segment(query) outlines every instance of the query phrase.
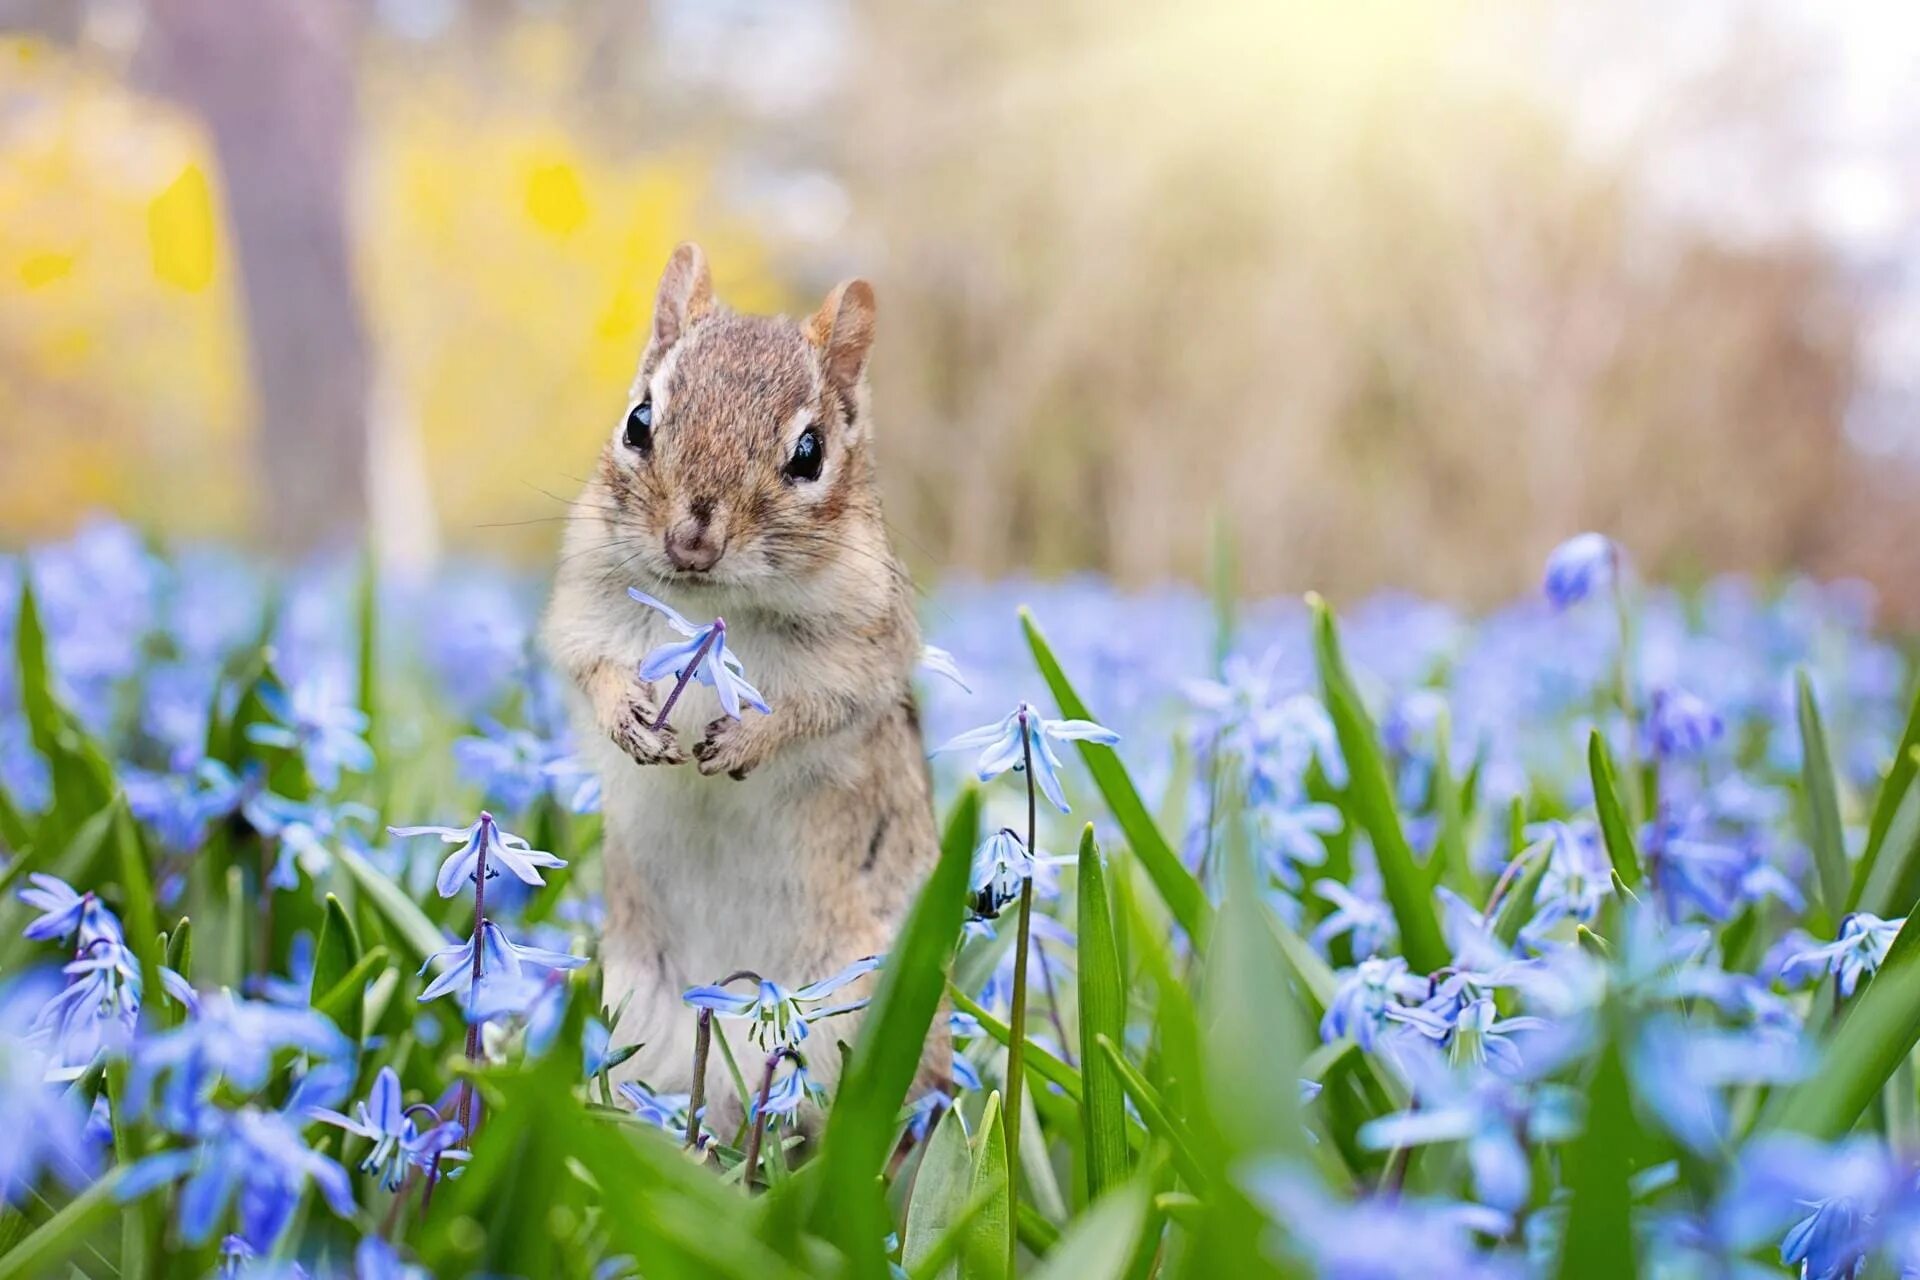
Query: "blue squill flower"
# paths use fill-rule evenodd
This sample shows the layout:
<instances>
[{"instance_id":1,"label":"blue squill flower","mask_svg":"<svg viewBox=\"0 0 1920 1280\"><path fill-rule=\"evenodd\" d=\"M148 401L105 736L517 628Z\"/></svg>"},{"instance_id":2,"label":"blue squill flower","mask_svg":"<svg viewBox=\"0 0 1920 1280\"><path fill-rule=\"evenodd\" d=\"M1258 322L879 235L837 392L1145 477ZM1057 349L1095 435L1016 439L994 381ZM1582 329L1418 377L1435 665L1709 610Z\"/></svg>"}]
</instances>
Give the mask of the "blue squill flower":
<instances>
[{"instance_id":1,"label":"blue squill flower","mask_svg":"<svg viewBox=\"0 0 1920 1280\"><path fill-rule=\"evenodd\" d=\"M1397 936L1397 924L1388 904L1377 897L1364 896L1340 881L1322 878L1314 883L1313 891L1336 908L1314 927L1309 939L1324 954L1334 939L1349 934L1351 953L1357 955L1372 954L1385 948Z\"/></svg>"},{"instance_id":2,"label":"blue squill flower","mask_svg":"<svg viewBox=\"0 0 1920 1280\"><path fill-rule=\"evenodd\" d=\"M807 1036L810 1023L865 1007L867 998L829 1005L824 1002L837 991L881 966L882 957L872 956L860 959L826 979L790 991L777 983L761 980L754 991L742 994L717 985L699 986L685 992L682 999L691 1007L710 1010L725 1017L750 1019L753 1023L750 1034L762 1048L795 1047Z\"/></svg>"},{"instance_id":3,"label":"blue squill flower","mask_svg":"<svg viewBox=\"0 0 1920 1280\"><path fill-rule=\"evenodd\" d=\"M1611 585L1619 572L1620 554L1617 545L1603 534L1588 532L1577 535L1556 547L1547 560L1544 587L1547 598L1556 609L1564 609Z\"/></svg>"},{"instance_id":4,"label":"blue squill flower","mask_svg":"<svg viewBox=\"0 0 1920 1280\"><path fill-rule=\"evenodd\" d=\"M41 1042L29 1035L29 1023L34 1011L46 1003L51 977L43 974L15 981L0 990L0 1114L7 1116L8 1139L0 1144L0 1205L18 1205L45 1175L68 1187L79 1187L95 1174L104 1142L89 1126L89 1112L70 1091L47 1079L51 1062Z\"/></svg>"},{"instance_id":5,"label":"blue squill flower","mask_svg":"<svg viewBox=\"0 0 1920 1280\"><path fill-rule=\"evenodd\" d=\"M252 742L299 752L316 787L329 792L337 788L341 772L366 773L374 767L374 753L364 738L369 725L366 714L344 700L332 680L316 679L297 682L291 690L272 686L262 691L261 699L278 723L257 723L247 726L246 737Z\"/></svg>"},{"instance_id":6,"label":"blue squill flower","mask_svg":"<svg viewBox=\"0 0 1920 1280\"><path fill-rule=\"evenodd\" d=\"M1333 996L1329 1000L1320 1025L1322 1040L1329 1041L1350 1035L1363 1050L1371 1050L1380 1031L1387 1023L1390 1010L1399 1007L1399 1001L1419 999L1427 993L1427 982L1409 973L1405 958L1368 958L1343 974Z\"/></svg>"},{"instance_id":7,"label":"blue squill flower","mask_svg":"<svg viewBox=\"0 0 1920 1280\"><path fill-rule=\"evenodd\" d=\"M1510 1214L1528 1203L1532 1179L1526 1144L1564 1141L1579 1132L1572 1093L1560 1086L1522 1087L1499 1077L1477 1072L1455 1072L1428 1059L1412 1058L1405 1062L1414 1077L1419 1108L1376 1118L1361 1126L1356 1137L1370 1151L1446 1142L1463 1142L1478 1200Z\"/></svg>"},{"instance_id":8,"label":"blue squill flower","mask_svg":"<svg viewBox=\"0 0 1920 1280\"><path fill-rule=\"evenodd\" d=\"M1442 996L1417 1007L1390 1007L1386 1016L1416 1031L1434 1043L1445 1047L1450 1065L1479 1067L1491 1064L1505 1075L1518 1076L1523 1069L1522 1053L1511 1037L1515 1032L1544 1030L1549 1026L1543 1018L1522 1015L1500 1018L1493 1001L1484 995L1460 1002Z\"/></svg>"},{"instance_id":9,"label":"blue squill flower","mask_svg":"<svg viewBox=\"0 0 1920 1280\"><path fill-rule=\"evenodd\" d=\"M1647 736L1656 755L1667 761L1696 757L1723 734L1724 723L1719 715L1701 699L1683 689L1667 687L1654 690L1646 724Z\"/></svg>"},{"instance_id":10,"label":"blue squill flower","mask_svg":"<svg viewBox=\"0 0 1920 1280\"><path fill-rule=\"evenodd\" d=\"M78 945L83 948L96 939L109 938L115 942L122 941L118 923L93 894L81 894L60 878L44 873L31 873L28 878L30 887L17 893L20 901L42 913L26 925L22 937L35 941L66 940L79 931Z\"/></svg>"},{"instance_id":11,"label":"blue squill flower","mask_svg":"<svg viewBox=\"0 0 1920 1280\"><path fill-rule=\"evenodd\" d=\"M451 748L461 777L479 787L488 801L510 812L522 812L552 789L548 765L566 755L564 744L522 728L511 728L485 716L478 721L482 733L458 738Z\"/></svg>"},{"instance_id":12,"label":"blue squill flower","mask_svg":"<svg viewBox=\"0 0 1920 1280\"><path fill-rule=\"evenodd\" d=\"M646 1123L671 1132L682 1132L686 1126L686 1110L691 1100L689 1094L657 1094L638 1082L626 1082L617 1086L616 1092L633 1106L635 1115Z\"/></svg>"},{"instance_id":13,"label":"blue squill flower","mask_svg":"<svg viewBox=\"0 0 1920 1280\"><path fill-rule=\"evenodd\" d=\"M347 1058L354 1045L325 1016L308 1009L297 1009L237 998L230 992L219 990L202 998L197 1012L176 1028L142 1038L135 1048L128 1088L136 1113L143 1110L154 1082L165 1080L159 1104L162 1121L177 1131L192 1131L214 1087L223 1084L243 1095L261 1090L272 1075L277 1056L287 1050L326 1060Z\"/></svg>"},{"instance_id":14,"label":"blue squill flower","mask_svg":"<svg viewBox=\"0 0 1920 1280\"><path fill-rule=\"evenodd\" d=\"M129 1166L114 1191L123 1204L137 1200L155 1188L185 1179L177 1201L181 1238L194 1246L209 1240L226 1216L229 1206L238 1202L239 1236L257 1252L269 1252L288 1226L309 1182L318 1187L330 1209L343 1218L355 1212L348 1174L338 1163L307 1148L294 1123L280 1113L249 1106L230 1113L207 1108L189 1135L198 1140L195 1147L150 1155Z\"/></svg>"},{"instance_id":15,"label":"blue squill flower","mask_svg":"<svg viewBox=\"0 0 1920 1280\"><path fill-rule=\"evenodd\" d=\"M354 828L374 821L375 813L367 806L352 802L331 804L322 799L303 803L264 790L248 798L240 809L255 830L277 841L276 859L267 881L272 888L292 891L299 887L299 871L303 868L316 877L332 866L334 845L345 841L359 844Z\"/></svg>"},{"instance_id":16,"label":"blue squill flower","mask_svg":"<svg viewBox=\"0 0 1920 1280\"><path fill-rule=\"evenodd\" d=\"M368 1235L361 1238L354 1251L354 1280L427 1280L429 1273L423 1269L404 1262L391 1244L376 1235Z\"/></svg>"},{"instance_id":17,"label":"blue squill flower","mask_svg":"<svg viewBox=\"0 0 1920 1280\"><path fill-rule=\"evenodd\" d=\"M763 1114L779 1120L791 1120L802 1105L810 1099L824 1106L826 1096L824 1088L812 1080L803 1063L796 1057L790 1056L790 1065L785 1075L776 1079L769 1090L764 1108L756 1095L749 1110L749 1121Z\"/></svg>"},{"instance_id":18,"label":"blue squill flower","mask_svg":"<svg viewBox=\"0 0 1920 1280\"><path fill-rule=\"evenodd\" d=\"M549 949L514 943L492 920L483 920L477 932L465 942L434 953L422 965L420 974L437 964L445 964L444 969L417 998L422 1002L433 1000L459 988L465 991L464 983L471 977L477 939L481 950L481 966L478 992L461 996L464 1003L470 999L477 1003L489 999L489 984L511 984L521 977L526 967L550 970L570 970L585 965L585 959Z\"/></svg>"},{"instance_id":19,"label":"blue squill flower","mask_svg":"<svg viewBox=\"0 0 1920 1280\"><path fill-rule=\"evenodd\" d=\"M1062 813L1070 812L1058 778L1061 763L1053 744L1071 741L1090 741L1110 746L1119 742L1119 736L1111 730L1087 720L1046 720L1033 705L1022 702L1002 720L964 732L936 749L934 755L963 750L978 750L977 773L983 783L1010 770L1021 772L1030 753L1035 781L1044 795Z\"/></svg>"},{"instance_id":20,"label":"blue squill flower","mask_svg":"<svg viewBox=\"0 0 1920 1280\"><path fill-rule=\"evenodd\" d=\"M1844 997L1852 997L1861 977L1875 973L1886 958L1895 938L1906 922L1904 917L1889 921L1865 912L1856 912L1845 917L1836 941L1812 947L1787 957L1784 968L1824 967L1836 976L1839 992Z\"/></svg>"},{"instance_id":21,"label":"blue squill flower","mask_svg":"<svg viewBox=\"0 0 1920 1280\"><path fill-rule=\"evenodd\" d=\"M1254 1168L1245 1178L1249 1192L1272 1213L1275 1244L1289 1255L1302 1254L1312 1263L1311 1275L1356 1280L1425 1280L1441 1276L1453 1280L1512 1280L1520 1272L1505 1259L1486 1255L1477 1244L1476 1234L1499 1238L1510 1234L1513 1216L1483 1205L1458 1204L1393 1195L1350 1201L1330 1193L1322 1179L1305 1166L1270 1161Z\"/></svg>"},{"instance_id":22,"label":"blue squill flower","mask_svg":"<svg viewBox=\"0 0 1920 1280\"><path fill-rule=\"evenodd\" d=\"M930 644L924 644L919 664L920 670L944 678L970 695L973 691L966 681L953 654L943 648Z\"/></svg>"},{"instance_id":23,"label":"blue squill flower","mask_svg":"<svg viewBox=\"0 0 1920 1280\"><path fill-rule=\"evenodd\" d=\"M687 639L663 645L649 652L641 661L638 674L641 680L654 681L672 675L682 682L693 677L713 689L725 713L739 720L743 703L765 713L770 710L764 698L745 677L743 665L726 643L726 623L719 618L703 627L696 626L669 605L631 586L627 593L637 601L661 613L672 629Z\"/></svg>"},{"instance_id":24,"label":"blue squill flower","mask_svg":"<svg viewBox=\"0 0 1920 1280\"><path fill-rule=\"evenodd\" d=\"M404 1105L400 1081L391 1067L381 1068L367 1099L356 1102L352 1117L324 1107L307 1107L306 1117L343 1129L375 1144L358 1167L364 1172L377 1172L386 1189L398 1190L410 1168L431 1169L447 1150L458 1142L464 1133L457 1121L441 1121L431 1107L408 1108ZM414 1123L413 1112L424 1109L435 1121L423 1131Z\"/></svg>"},{"instance_id":25,"label":"blue squill flower","mask_svg":"<svg viewBox=\"0 0 1920 1280\"><path fill-rule=\"evenodd\" d=\"M436 890L442 898L453 897L466 884L474 879L484 854L489 879L498 874L497 867L504 866L524 883L537 886L546 884L539 868L563 868L567 863L550 853L531 849L526 839L501 830L489 812L483 811L475 823L465 828L430 826L388 827L389 834L401 838L429 835L439 836L444 843L462 845L442 862L436 878Z\"/></svg>"},{"instance_id":26,"label":"blue squill flower","mask_svg":"<svg viewBox=\"0 0 1920 1280\"><path fill-rule=\"evenodd\" d=\"M993 919L1010 903L1018 898L1022 885L1032 879L1037 894L1057 893L1057 884L1053 869L1059 860L1044 856L1031 857L1018 835L1009 828L1000 828L975 848L972 858L968 890L969 910L975 919Z\"/></svg>"},{"instance_id":27,"label":"blue squill flower","mask_svg":"<svg viewBox=\"0 0 1920 1280\"><path fill-rule=\"evenodd\" d=\"M1283 886L1297 891L1302 883L1297 866L1317 867L1324 864L1327 854L1323 837L1339 832L1345 824L1341 812L1335 805L1302 799L1292 803L1276 801L1253 809L1253 830L1261 854Z\"/></svg>"},{"instance_id":28,"label":"blue squill flower","mask_svg":"<svg viewBox=\"0 0 1920 1280\"><path fill-rule=\"evenodd\" d=\"M1660 1015L1649 1020L1638 1029L1626 1063L1636 1092L1675 1137L1701 1155L1717 1152L1730 1132L1725 1090L1732 1085L1781 1085L1803 1079L1812 1066L1812 1050L1799 1035L1766 1029L1737 1031L1691 1027L1675 1016Z\"/></svg>"}]
</instances>

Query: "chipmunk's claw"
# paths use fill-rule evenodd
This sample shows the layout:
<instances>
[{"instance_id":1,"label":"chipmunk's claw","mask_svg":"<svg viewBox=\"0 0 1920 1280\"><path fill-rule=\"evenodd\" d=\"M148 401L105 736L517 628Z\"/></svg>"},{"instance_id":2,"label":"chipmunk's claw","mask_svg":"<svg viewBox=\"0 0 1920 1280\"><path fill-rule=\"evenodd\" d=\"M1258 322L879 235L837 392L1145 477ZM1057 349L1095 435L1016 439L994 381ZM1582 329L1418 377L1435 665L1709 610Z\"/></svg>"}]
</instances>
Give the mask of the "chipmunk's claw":
<instances>
[{"instance_id":1,"label":"chipmunk's claw","mask_svg":"<svg viewBox=\"0 0 1920 1280\"><path fill-rule=\"evenodd\" d=\"M724 773L735 780L742 780L758 761L748 755L751 749L749 735L742 727L742 722L724 717L713 721L707 726L704 738L693 747L693 756L702 775L713 776Z\"/></svg>"},{"instance_id":2,"label":"chipmunk's claw","mask_svg":"<svg viewBox=\"0 0 1920 1280\"><path fill-rule=\"evenodd\" d=\"M611 739L636 763L642 765L678 765L686 760L686 754L677 741L672 726L652 727L655 710L641 703L631 701L611 732Z\"/></svg>"}]
</instances>

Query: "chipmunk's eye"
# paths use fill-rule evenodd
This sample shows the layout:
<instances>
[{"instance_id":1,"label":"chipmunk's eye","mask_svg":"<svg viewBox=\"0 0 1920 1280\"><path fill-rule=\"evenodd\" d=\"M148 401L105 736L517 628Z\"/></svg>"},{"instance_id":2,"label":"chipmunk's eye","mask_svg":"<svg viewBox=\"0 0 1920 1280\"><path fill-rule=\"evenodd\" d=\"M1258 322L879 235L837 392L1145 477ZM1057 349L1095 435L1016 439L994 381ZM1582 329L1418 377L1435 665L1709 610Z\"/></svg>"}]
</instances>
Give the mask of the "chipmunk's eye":
<instances>
[{"instance_id":1,"label":"chipmunk's eye","mask_svg":"<svg viewBox=\"0 0 1920 1280\"><path fill-rule=\"evenodd\" d=\"M819 477L824 460L824 442L822 436L815 428L809 427L802 433L797 441L792 455L782 472L789 480L812 481Z\"/></svg>"},{"instance_id":2,"label":"chipmunk's eye","mask_svg":"<svg viewBox=\"0 0 1920 1280\"><path fill-rule=\"evenodd\" d=\"M646 398L631 408L627 417L624 434L624 442L627 447L643 453L650 451L652 443L653 412L650 398Z\"/></svg>"}]
</instances>

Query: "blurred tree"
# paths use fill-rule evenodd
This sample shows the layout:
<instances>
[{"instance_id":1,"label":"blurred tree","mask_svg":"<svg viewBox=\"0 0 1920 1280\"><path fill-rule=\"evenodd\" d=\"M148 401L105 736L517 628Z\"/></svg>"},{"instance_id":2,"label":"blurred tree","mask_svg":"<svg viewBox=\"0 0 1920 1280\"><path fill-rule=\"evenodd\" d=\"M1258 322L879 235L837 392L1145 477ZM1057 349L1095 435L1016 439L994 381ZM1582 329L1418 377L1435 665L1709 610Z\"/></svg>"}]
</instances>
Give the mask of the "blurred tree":
<instances>
[{"instance_id":1,"label":"blurred tree","mask_svg":"<svg viewBox=\"0 0 1920 1280\"><path fill-rule=\"evenodd\" d=\"M204 122L213 142L244 297L262 487L256 506L271 542L282 552L297 553L364 527L371 358L356 291L349 223L356 128L355 89L359 5L347 3L308 4L292 0L147 0L147 41L139 63L157 87L190 107Z\"/></svg>"}]
</instances>

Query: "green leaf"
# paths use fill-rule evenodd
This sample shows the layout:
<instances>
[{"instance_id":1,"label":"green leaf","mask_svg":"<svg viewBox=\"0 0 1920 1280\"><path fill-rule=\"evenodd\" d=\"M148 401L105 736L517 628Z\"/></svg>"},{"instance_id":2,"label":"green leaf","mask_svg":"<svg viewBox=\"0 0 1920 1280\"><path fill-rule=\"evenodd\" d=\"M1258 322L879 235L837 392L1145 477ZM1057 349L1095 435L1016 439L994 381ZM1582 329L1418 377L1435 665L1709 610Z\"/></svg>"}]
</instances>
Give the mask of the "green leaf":
<instances>
[{"instance_id":1,"label":"green leaf","mask_svg":"<svg viewBox=\"0 0 1920 1280\"><path fill-rule=\"evenodd\" d=\"M1877 792L1869 823L1867 840L1860 860L1854 871L1847 908L1850 912L1861 907L1861 898L1900 807L1920 766L1920 755L1915 754L1920 745L1920 688L1916 688L1907 723L1887 774Z\"/></svg>"},{"instance_id":2,"label":"green leaf","mask_svg":"<svg viewBox=\"0 0 1920 1280\"><path fill-rule=\"evenodd\" d=\"M118 788L109 762L76 718L58 700L47 654L46 640L29 574L23 576L14 633L21 708L34 746L47 761L53 802L43 816L34 844L54 847L64 845L86 818L107 808Z\"/></svg>"},{"instance_id":3,"label":"green leaf","mask_svg":"<svg viewBox=\"0 0 1920 1280\"><path fill-rule=\"evenodd\" d=\"M1302 986L1304 995L1311 1001L1313 1016L1318 1017L1331 1001L1337 989L1338 979L1331 968L1313 947L1294 930L1276 917L1270 917L1271 928L1281 949Z\"/></svg>"},{"instance_id":4,"label":"green leaf","mask_svg":"<svg viewBox=\"0 0 1920 1280\"><path fill-rule=\"evenodd\" d=\"M1124 1275L1147 1218L1151 1198L1145 1188L1135 1183L1115 1192L1075 1220L1067 1229L1042 1264L1033 1274L1033 1280L1117 1280Z\"/></svg>"},{"instance_id":5,"label":"green leaf","mask_svg":"<svg viewBox=\"0 0 1920 1280\"><path fill-rule=\"evenodd\" d=\"M359 962L361 951L357 933L338 898L330 893L325 896L323 920L314 952L309 994L309 1003L317 1003L320 997L331 991Z\"/></svg>"},{"instance_id":6,"label":"green leaf","mask_svg":"<svg viewBox=\"0 0 1920 1280\"><path fill-rule=\"evenodd\" d=\"M356 588L356 629L358 668L358 709L368 717L370 733L379 728L377 619L378 605L378 564L374 549L370 546L363 550Z\"/></svg>"},{"instance_id":7,"label":"green leaf","mask_svg":"<svg viewBox=\"0 0 1920 1280\"><path fill-rule=\"evenodd\" d=\"M339 978L331 987L313 997L312 1006L316 1011L328 1017L351 1039L358 1041L363 1037L365 1029L365 997L367 985L381 972L390 966L390 955L384 946L376 945L358 957L353 967Z\"/></svg>"},{"instance_id":8,"label":"green leaf","mask_svg":"<svg viewBox=\"0 0 1920 1280\"><path fill-rule=\"evenodd\" d=\"M1072 1102L1080 1103L1085 1095L1082 1074L1029 1038L1024 1055L1026 1071L1060 1088ZM955 986L949 985L948 996L958 1010L975 1018L987 1034L1004 1046L1011 1046L1011 1027Z\"/></svg>"},{"instance_id":9,"label":"green leaf","mask_svg":"<svg viewBox=\"0 0 1920 1280\"><path fill-rule=\"evenodd\" d=\"M1920 897L1920 788L1909 787L1898 806L1876 857L1852 908L1888 918L1905 915Z\"/></svg>"},{"instance_id":10,"label":"green leaf","mask_svg":"<svg viewBox=\"0 0 1920 1280\"><path fill-rule=\"evenodd\" d=\"M1630 1280L1637 1274L1631 1217L1631 1157L1638 1128L1631 1104L1618 1034L1608 1037L1588 1087L1585 1129L1562 1166L1572 1196L1557 1274L1560 1280Z\"/></svg>"},{"instance_id":11,"label":"green leaf","mask_svg":"<svg viewBox=\"0 0 1920 1280\"><path fill-rule=\"evenodd\" d=\"M1524 926L1532 917L1539 887L1551 862L1551 847L1541 847L1529 858L1529 864L1510 886L1504 898L1498 905L1493 927L1494 936L1510 949L1514 947Z\"/></svg>"},{"instance_id":12,"label":"green leaf","mask_svg":"<svg viewBox=\"0 0 1920 1280\"><path fill-rule=\"evenodd\" d=\"M1129 1169L1126 1113L1121 1083L1109 1060L1096 1050L1096 1041L1103 1037L1116 1044L1123 1041L1127 999L1105 879L1091 823L1083 828L1078 855L1078 936L1079 1026L1085 1088L1082 1103L1086 1139L1084 1147L1089 1198L1097 1199L1106 1189L1126 1179Z\"/></svg>"},{"instance_id":13,"label":"green leaf","mask_svg":"<svg viewBox=\"0 0 1920 1280\"><path fill-rule=\"evenodd\" d=\"M168 936L163 960L167 967L190 981L192 977L192 923L190 918L183 916Z\"/></svg>"},{"instance_id":14,"label":"green leaf","mask_svg":"<svg viewBox=\"0 0 1920 1280\"><path fill-rule=\"evenodd\" d=\"M61 1265L79 1254L92 1236L125 1209L115 1199L115 1190L125 1171L117 1167L111 1169L0 1257L0 1280L31 1280L61 1274Z\"/></svg>"},{"instance_id":15,"label":"green leaf","mask_svg":"<svg viewBox=\"0 0 1920 1280\"><path fill-rule=\"evenodd\" d=\"M1455 780L1451 759L1452 728L1450 714L1443 712L1437 728L1433 780L1434 807L1438 818L1438 830L1429 878L1431 884L1445 883L1463 894L1474 889L1468 838L1466 806L1462 788Z\"/></svg>"},{"instance_id":16,"label":"green leaf","mask_svg":"<svg viewBox=\"0 0 1920 1280\"><path fill-rule=\"evenodd\" d=\"M1206 1188L1209 1180L1194 1150L1194 1139L1184 1126L1172 1116L1160 1094L1124 1056L1115 1043L1103 1033L1097 1037L1097 1052L1112 1068L1127 1094L1132 1100L1149 1132L1167 1142L1172 1154L1175 1167L1192 1188Z\"/></svg>"},{"instance_id":17,"label":"green leaf","mask_svg":"<svg viewBox=\"0 0 1920 1280\"><path fill-rule=\"evenodd\" d=\"M1200 885L1161 833L1117 754L1107 745L1080 741L1076 746L1108 808L1119 825L1130 850L1148 874L1176 921L1197 943L1204 938L1213 911ZM1095 719L1062 669L1029 609L1020 609L1021 622L1032 654L1064 717L1079 719Z\"/></svg>"},{"instance_id":18,"label":"green leaf","mask_svg":"<svg viewBox=\"0 0 1920 1280\"><path fill-rule=\"evenodd\" d=\"M1588 747L1589 766L1598 820L1603 840L1617 874L1628 889L1637 891L1641 886L1642 870L1631 827L1620 802L1615 768L1604 737L1597 729L1590 733Z\"/></svg>"},{"instance_id":19,"label":"green leaf","mask_svg":"<svg viewBox=\"0 0 1920 1280\"><path fill-rule=\"evenodd\" d=\"M1351 814L1370 835L1386 891L1399 928L1405 957L1417 972L1430 972L1448 964L1451 957L1435 914L1426 876L1416 864L1400 822L1391 780L1373 725L1342 656L1332 610L1318 596L1308 598L1314 613L1315 647L1327 708L1336 730L1350 779L1346 794Z\"/></svg>"},{"instance_id":20,"label":"green leaf","mask_svg":"<svg viewBox=\"0 0 1920 1280\"><path fill-rule=\"evenodd\" d=\"M940 857L888 956L821 1138L820 1198L814 1206L815 1225L845 1252L855 1276L886 1277L888 1267L880 1246L889 1228L877 1182L892 1143L897 1113L918 1069L929 1030L936 1015L963 920L965 895L979 819L980 794L969 788L955 806L942 839Z\"/></svg>"},{"instance_id":21,"label":"green leaf","mask_svg":"<svg viewBox=\"0 0 1920 1280\"><path fill-rule=\"evenodd\" d=\"M976 1218L965 1253L963 1273L970 1280L1003 1280L1008 1274L1012 1247L1013 1211L1008 1174L1008 1157L999 1092L990 1093L972 1151L971 1191L974 1196L984 1198L987 1203Z\"/></svg>"},{"instance_id":22,"label":"green leaf","mask_svg":"<svg viewBox=\"0 0 1920 1280\"><path fill-rule=\"evenodd\" d=\"M446 938L398 884L380 872L353 850L342 848L336 851L336 857L362 891L372 902L379 913L393 928L415 958L423 960L448 945Z\"/></svg>"},{"instance_id":23,"label":"green leaf","mask_svg":"<svg viewBox=\"0 0 1920 1280\"><path fill-rule=\"evenodd\" d=\"M142 973L144 991L161 992L158 969L160 962L157 918L147 856L140 832L125 801L115 801L113 826L118 858L118 876L122 885L125 931Z\"/></svg>"},{"instance_id":24,"label":"green leaf","mask_svg":"<svg viewBox=\"0 0 1920 1280\"><path fill-rule=\"evenodd\" d=\"M910 1272L924 1264L966 1209L972 1185L972 1162L964 1123L957 1108L949 1106L938 1122L921 1160L915 1179L906 1217L902 1263ZM950 1276L958 1274L957 1265L943 1267L938 1275Z\"/></svg>"},{"instance_id":25,"label":"green leaf","mask_svg":"<svg viewBox=\"0 0 1920 1280\"><path fill-rule=\"evenodd\" d=\"M1834 777L1827 741L1814 691L1806 671L1796 672L1798 720L1802 746L1802 774L1810 827L1809 836L1823 899L1831 921L1837 923L1846 912L1849 893L1849 876Z\"/></svg>"}]
</instances>

